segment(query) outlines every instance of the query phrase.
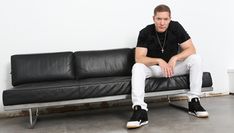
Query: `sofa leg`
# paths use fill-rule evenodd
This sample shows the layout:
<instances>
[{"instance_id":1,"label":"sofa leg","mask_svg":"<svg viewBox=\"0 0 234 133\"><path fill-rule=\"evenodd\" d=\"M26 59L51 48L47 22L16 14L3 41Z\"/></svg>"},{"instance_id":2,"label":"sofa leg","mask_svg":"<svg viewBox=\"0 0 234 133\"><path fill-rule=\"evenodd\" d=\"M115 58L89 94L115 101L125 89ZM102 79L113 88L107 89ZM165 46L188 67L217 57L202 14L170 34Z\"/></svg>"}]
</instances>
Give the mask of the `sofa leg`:
<instances>
[{"instance_id":1,"label":"sofa leg","mask_svg":"<svg viewBox=\"0 0 234 133\"><path fill-rule=\"evenodd\" d=\"M33 111L31 107L29 110L29 115L30 123L29 128L32 129L33 129L37 121L39 115L38 112L38 108L36 108L35 115L34 117L33 115Z\"/></svg>"},{"instance_id":2,"label":"sofa leg","mask_svg":"<svg viewBox=\"0 0 234 133\"><path fill-rule=\"evenodd\" d=\"M176 104L172 102L171 101L170 96L167 96L168 101L169 105L183 111L188 112L188 108L186 107L184 107L180 105Z\"/></svg>"}]
</instances>

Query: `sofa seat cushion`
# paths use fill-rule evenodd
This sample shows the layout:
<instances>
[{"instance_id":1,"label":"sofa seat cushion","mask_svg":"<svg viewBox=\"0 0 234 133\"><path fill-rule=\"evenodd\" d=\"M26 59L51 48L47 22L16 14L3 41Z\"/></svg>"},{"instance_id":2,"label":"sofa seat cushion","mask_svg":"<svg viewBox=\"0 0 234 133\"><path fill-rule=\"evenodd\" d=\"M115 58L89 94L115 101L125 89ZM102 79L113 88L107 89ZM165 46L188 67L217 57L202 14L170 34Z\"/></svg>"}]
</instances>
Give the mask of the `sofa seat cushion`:
<instances>
[{"instance_id":1,"label":"sofa seat cushion","mask_svg":"<svg viewBox=\"0 0 234 133\"><path fill-rule=\"evenodd\" d=\"M15 87L11 89L5 90L3 93L3 102L5 106L8 105L26 104L31 103L38 103L49 102L69 100L89 98L114 95L126 94L130 92L130 78L131 77L128 76L124 77L113 77L97 78L93 78L81 80L72 80L60 81L46 82L26 84Z\"/></svg>"},{"instance_id":2,"label":"sofa seat cushion","mask_svg":"<svg viewBox=\"0 0 234 133\"><path fill-rule=\"evenodd\" d=\"M11 89L5 90L3 92L3 103L5 106L9 105L13 105L33 103L38 103L59 101L79 99L90 98L94 98L98 97L119 95L126 94L131 94L131 76L124 76L120 77L114 77L92 78L80 80L71 80L51 82L31 83L17 86ZM183 75L181 76L177 76L169 79L165 78L150 78L146 80L146 89L145 87L146 92L152 92L183 89L189 89L189 75ZM202 87L208 87L212 86L212 81L210 73L204 71L203 76L203 82Z\"/></svg>"}]
</instances>

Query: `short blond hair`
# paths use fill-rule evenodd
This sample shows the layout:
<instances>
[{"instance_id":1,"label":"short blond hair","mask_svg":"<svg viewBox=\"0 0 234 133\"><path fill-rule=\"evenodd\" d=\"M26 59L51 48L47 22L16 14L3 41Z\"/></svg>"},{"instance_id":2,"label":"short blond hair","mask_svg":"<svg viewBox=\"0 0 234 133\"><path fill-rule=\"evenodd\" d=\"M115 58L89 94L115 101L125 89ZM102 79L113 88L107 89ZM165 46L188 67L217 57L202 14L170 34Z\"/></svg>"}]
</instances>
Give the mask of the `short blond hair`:
<instances>
[{"instance_id":1,"label":"short blond hair","mask_svg":"<svg viewBox=\"0 0 234 133\"><path fill-rule=\"evenodd\" d=\"M170 17L171 15L171 10L170 9L167 5L161 4L159 5L156 7L155 6L154 13L154 17L157 13L158 12L169 12Z\"/></svg>"}]
</instances>

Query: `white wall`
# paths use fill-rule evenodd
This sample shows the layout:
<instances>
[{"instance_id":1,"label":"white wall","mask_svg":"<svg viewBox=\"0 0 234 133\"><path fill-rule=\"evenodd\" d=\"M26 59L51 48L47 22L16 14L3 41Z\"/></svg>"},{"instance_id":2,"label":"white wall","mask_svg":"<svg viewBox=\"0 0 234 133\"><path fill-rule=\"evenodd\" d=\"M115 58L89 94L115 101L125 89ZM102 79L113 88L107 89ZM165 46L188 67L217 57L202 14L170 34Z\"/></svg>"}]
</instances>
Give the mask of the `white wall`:
<instances>
[{"instance_id":1,"label":"white wall","mask_svg":"<svg viewBox=\"0 0 234 133\"><path fill-rule=\"evenodd\" d=\"M11 87L10 62L10 56L13 54L38 53L62 51L92 50L131 47L135 46L139 30L152 22L153 9L157 5L161 3L167 4L171 7L173 20L178 20L185 28L191 36L196 47L203 58L204 71L210 71L213 78L215 92L228 93L228 81L227 68L234 68L234 63L231 59L234 55L233 48L234 40L233 42L234 17L230 14L234 11L231 0L215 1L208 1L198 0L194 1L180 0L130 0L42 0L0 0L0 43L1 47L0 52L0 92ZM0 112L3 112L2 98L0 98Z\"/></svg>"}]
</instances>

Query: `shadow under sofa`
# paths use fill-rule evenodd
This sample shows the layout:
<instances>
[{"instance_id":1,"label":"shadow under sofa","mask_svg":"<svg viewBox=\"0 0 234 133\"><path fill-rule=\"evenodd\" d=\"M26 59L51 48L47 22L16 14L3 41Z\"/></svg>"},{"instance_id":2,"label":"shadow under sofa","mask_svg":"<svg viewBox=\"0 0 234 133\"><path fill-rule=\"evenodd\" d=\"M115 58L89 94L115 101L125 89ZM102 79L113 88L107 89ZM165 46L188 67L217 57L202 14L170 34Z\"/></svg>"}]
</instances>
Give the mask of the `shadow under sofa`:
<instances>
[{"instance_id":1,"label":"shadow under sofa","mask_svg":"<svg viewBox=\"0 0 234 133\"><path fill-rule=\"evenodd\" d=\"M106 101L126 99L130 98L131 90L131 69L134 63L134 49L128 48L124 48L120 49L103 50L89 51L63 52L30 54L11 55L11 74L13 87L3 91L3 98L4 110L23 110L27 109L29 111L30 125L31 129L35 125L38 115L38 108L65 105L70 105L82 103L86 103ZM170 78L150 78L146 79L146 88L145 86L146 97L166 95L164 96L186 93L189 89L189 74L185 75L177 76ZM202 91L212 91L212 79L209 72L203 72L202 87ZM32 111L36 108L36 112Z\"/></svg>"}]
</instances>

